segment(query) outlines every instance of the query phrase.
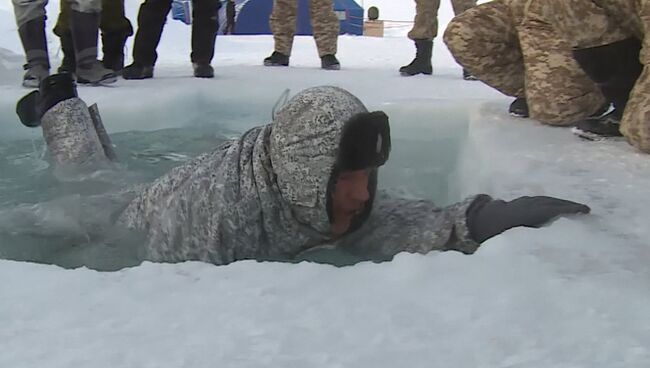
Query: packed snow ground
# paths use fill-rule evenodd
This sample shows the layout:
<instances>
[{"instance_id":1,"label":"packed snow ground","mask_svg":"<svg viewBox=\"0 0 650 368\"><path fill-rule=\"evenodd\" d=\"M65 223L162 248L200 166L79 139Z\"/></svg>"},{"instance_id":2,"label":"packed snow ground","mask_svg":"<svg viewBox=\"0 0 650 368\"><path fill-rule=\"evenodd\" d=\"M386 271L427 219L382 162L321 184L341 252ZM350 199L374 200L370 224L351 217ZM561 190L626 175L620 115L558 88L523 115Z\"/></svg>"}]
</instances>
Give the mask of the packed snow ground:
<instances>
[{"instance_id":1,"label":"packed snow ground","mask_svg":"<svg viewBox=\"0 0 650 368\"><path fill-rule=\"evenodd\" d=\"M219 37L215 62L217 77L213 80L190 79L188 26L170 21L164 33L155 80L119 81L113 88L80 88L80 95L89 102L98 102L108 131L147 130L217 122L239 131L268 120L272 106L285 88L295 91L318 84L337 84L357 94L370 108L388 110L395 139L434 145L447 140L459 141L457 170L450 174L450 190L456 197L481 192L508 199L524 194L560 196L590 204L593 215L561 220L544 229L516 229L490 240L471 257L452 252L423 255L401 254L388 264L365 263L346 268L304 263L296 265L247 261L221 267L198 263L146 264L111 274L0 260L0 367L398 367L647 367L650 362L650 230L647 223L650 218L650 156L639 153L622 141L599 143L581 141L565 129L545 127L530 120L514 119L505 114L509 100L477 82L465 82L442 42L435 43L434 77L399 78L395 69L412 58L413 46L405 37L381 38L341 37L339 55L343 68L340 72L321 72L312 39L297 38L291 69L268 69L259 65L272 49L271 37ZM8 0L0 5L0 139L39 138L39 131L20 127L13 112L15 101L27 91L20 87L22 57ZM410 169L417 171L439 157L421 157ZM136 20L137 1L127 1L129 19ZM450 18L450 4L442 2L442 25ZM51 36L53 64L57 66L56 39ZM389 18L408 19L412 13ZM49 5L53 15L57 3Z\"/></svg>"}]
</instances>

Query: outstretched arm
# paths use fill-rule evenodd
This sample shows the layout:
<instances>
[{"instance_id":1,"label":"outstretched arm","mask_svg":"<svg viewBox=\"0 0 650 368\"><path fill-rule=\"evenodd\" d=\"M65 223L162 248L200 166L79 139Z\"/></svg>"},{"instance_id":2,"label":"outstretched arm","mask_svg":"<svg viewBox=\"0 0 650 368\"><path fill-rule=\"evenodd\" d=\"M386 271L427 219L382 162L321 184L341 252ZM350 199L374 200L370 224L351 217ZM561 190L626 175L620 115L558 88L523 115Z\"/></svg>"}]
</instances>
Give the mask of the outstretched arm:
<instances>
[{"instance_id":1,"label":"outstretched arm","mask_svg":"<svg viewBox=\"0 0 650 368\"><path fill-rule=\"evenodd\" d=\"M456 250L470 254L476 250L480 244L471 238L467 223L466 214L469 207L481 197L471 197L459 203L443 208L437 207L433 202L426 200L415 200L391 198L385 195L379 195L375 203L372 214L367 223L357 232L346 237L343 246L347 251L359 255L364 255L370 259L378 261L391 259L394 255L403 251L423 254L433 250Z\"/></svg>"},{"instance_id":2,"label":"outstretched arm","mask_svg":"<svg viewBox=\"0 0 650 368\"><path fill-rule=\"evenodd\" d=\"M469 254L474 253L482 242L511 228L519 226L539 227L564 214L589 213L589 207L581 204L551 197L522 197L509 202L494 200L489 196L484 194L467 198L463 201L444 208L438 208L432 201L422 200L394 199L384 195L377 198L377 202L371 217L361 230L351 235L342 242L342 247L351 253L376 261L391 259L394 255L403 251L423 254L433 250L445 251L454 250Z\"/></svg>"}]
</instances>

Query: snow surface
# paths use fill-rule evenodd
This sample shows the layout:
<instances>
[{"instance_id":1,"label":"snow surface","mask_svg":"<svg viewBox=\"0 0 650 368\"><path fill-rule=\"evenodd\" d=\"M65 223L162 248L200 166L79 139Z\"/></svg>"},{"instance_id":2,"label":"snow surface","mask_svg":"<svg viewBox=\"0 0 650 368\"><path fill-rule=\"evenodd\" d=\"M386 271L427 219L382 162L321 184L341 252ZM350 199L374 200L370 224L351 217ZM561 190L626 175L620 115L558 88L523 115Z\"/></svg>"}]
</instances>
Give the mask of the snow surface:
<instances>
[{"instance_id":1,"label":"snow surface","mask_svg":"<svg viewBox=\"0 0 650 368\"><path fill-rule=\"evenodd\" d=\"M505 114L510 99L477 82L466 82L442 43L436 40L433 77L400 78L395 70L413 57L413 45L404 37L377 38L340 37L341 72L320 71L312 38L297 37L290 69L272 69L259 66L272 49L272 40L269 36L219 37L214 64L218 76L213 80L190 79L188 27L170 20L163 36L155 80L119 82L112 88L80 87L80 95L89 102L98 102L108 131L151 130L216 122L238 131L268 120L272 106L285 88L295 91L318 84L335 84L353 91L371 108L388 110L395 138L421 144L458 140L458 165L449 182L455 197L481 192L508 199L521 195L554 195L590 204L593 215L560 220L542 229L514 229L488 241L471 257L452 252L423 255L401 254L387 264L364 263L344 268L305 263L295 264L240 262L221 267L192 262L170 265L149 263L112 273L6 261L0 262L0 367L398 367L648 367L650 363L650 198L650 159L622 141L598 143L582 141L565 129L547 127L530 120L514 119ZM40 132L20 127L14 114L15 101L27 91L19 87L21 54L9 1L0 2L0 139L39 138ZM411 19L414 7L401 1L364 1L388 9L397 9L391 19ZM423 157L409 169L417 171L439 157ZM442 25L451 17L450 5L444 0L441 9ZM129 18L135 21L138 1L127 0ZM53 65L58 65L56 39L50 36ZM57 2L49 4L50 15L55 14Z\"/></svg>"}]
</instances>

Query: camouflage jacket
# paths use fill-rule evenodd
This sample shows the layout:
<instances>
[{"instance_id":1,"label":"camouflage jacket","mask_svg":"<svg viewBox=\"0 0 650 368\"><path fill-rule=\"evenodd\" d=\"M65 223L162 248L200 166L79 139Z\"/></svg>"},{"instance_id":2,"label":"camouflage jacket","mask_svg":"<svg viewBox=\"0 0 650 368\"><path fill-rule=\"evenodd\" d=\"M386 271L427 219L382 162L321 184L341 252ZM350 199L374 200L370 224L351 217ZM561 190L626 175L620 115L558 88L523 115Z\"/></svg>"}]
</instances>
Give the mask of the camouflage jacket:
<instances>
[{"instance_id":1,"label":"camouflage jacket","mask_svg":"<svg viewBox=\"0 0 650 368\"><path fill-rule=\"evenodd\" d=\"M326 204L327 189L337 152L343 126L355 114L367 111L363 104L347 91L334 87L315 87L301 92L289 101L276 115L272 123L249 130L240 137L173 170L139 193L120 216L119 223L146 232L146 258L155 261L175 261L197 260L220 264L246 259L269 260L290 260L311 249L329 245L344 248L361 255L366 259L386 259L401 251L425 253L432 250L457 250L467 253L473 253L479 245L469 237L465 215L474 197L446 208L437 208L431 201L394 199L377 194L368 220L358 229L338 239L332 239Z\"/></svg>"}]
</instances>

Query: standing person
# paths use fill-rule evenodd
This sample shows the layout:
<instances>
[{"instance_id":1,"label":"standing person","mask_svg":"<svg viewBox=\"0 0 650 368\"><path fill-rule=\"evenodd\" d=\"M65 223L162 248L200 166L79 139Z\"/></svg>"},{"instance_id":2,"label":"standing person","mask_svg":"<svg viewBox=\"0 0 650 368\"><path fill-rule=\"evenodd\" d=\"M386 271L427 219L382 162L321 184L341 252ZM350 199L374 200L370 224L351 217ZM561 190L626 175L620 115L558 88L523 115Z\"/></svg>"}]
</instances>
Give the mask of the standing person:
<instances>
[{"instance_id":1,"label":"standing person","mask_svg":"<svg viewBox=\"0 0 650 368\"><path fill-rule=\"evenodd\" d=\"M100 84L106 84L115 82L117 78L116 74L102 65L97 59L98 28L101 10L101 0L67 0L70 5L70 28L73 41L76 66L75 71L79 83ZM12 0L20 38L24 49L27 62L25 66L26 72L23 78L23 87L36 88L44 78L48 76L50 67L45 30L46 10L45 10L48 0Z\"/></svg>"},{"instance_id":2,"label":"standing person","mask_svg":"<svg viewBox=\"0 0 650 368\"><path fill-rule=\"evenodd\" d=\"M121 72L124 66L124 48L127 38L133 34L133 30L130 20L125 16L124 5L124 0L102 0L102 10L99 27L101 32L103 55L102 63L105 68L113 70L115 72ZM60 12L55 26L53 31L60 38L61 46L63 53L63 59L58 71L59 73L66 72L74 73L76 68L74 53L74 45L72 35L70 28L70 6L67 0L60 0Z\"/></svg>"},{"instance_id":3,"label":"standing person","mask_svg":"<svg viewBox=\"0 0 650 368\"><path fill-rule=\"evenodd\" d=\"M521 0L494 0L477 6L454 18L444 32L444 41L456 61L480 80L504 94L515 98L509 108L510 115L521 117L531 117L545 124L563 126L572 125L591 115L600 115L607 106L607 102L598 88L588 77L573 58L571 45L562 38L544 18L539 1Z\"/></svg>"},{"instance_id":4,"label":"standing person","mask_svg":"<svg viewBox=\"0 0 650 368\"><path fill-rule=\"evenodd\" d=\"M433 39L438 35L438 11L440 4L440 0L415 0L416 4L416 13L413 27L408 34L409 39L414 41L416 49L416 56L410 64L401 67L399 70L402 76L411 76L419 74L424 74L429 75L433 73L431 60L432 56ZM454 14L458 15L476 5L476 0L451 0ZM476 79L463 69L463 79L470 80Z\"/></svg>"},{"instance_id":5,"label":"standing person","mask_svg":"<svg viewBox=\"0 0 650 368\"><path fill-rule=\"evenodd\" d=\"M156 50L160 40L167 17L171 9L172 0L145 0L140 7L138 15L138 25L133 48L133 63L123 69L123 79L143 79L152 78L155 64L158 57ZM214 78L214 70L211 64L214 54L215 41L218 30L218 11L221 5L220 0L192 0L192 32L191 41L192 51L190 56L195 77L202 78Z\"/></svg>"},{"instance_id":6,"label":"standing person","mask_svg":"<svg viewBox=\"0 0 650 368\"><path fill-rule=\"evenodd\" d=\"M136 230L146 237L144 244L147 261L176 262L195 260L222 265L241 260L296 260L311 249L331 247L365 260L387 261L400 252L422 253L453 250L473 254L484 241L514 227L539 227L564 214L590 213L586 205L550 197L523 197L507 202L484 195L471 196L454 205L442 208L427 200L393 198L377 190L378 172L388 159L391 148L390 129L387 115L380 111L369 112L359 99L347 91L330 85L305 89L295 96L275 114L272 123L252 128L242 135L172 170L148 186L112 196L102 209L82 207L94 213L105 211L121 226ZM104 151L83 100L78 98L73 85L62 80L42 85L39 114L48 149L58 164L102 161Z\"/></svg>"},{"instance_id":7,"label":"standing person","mask_svg":"<svg viewBox=\"0 0 650 368\"><path fill-rule=\"evenodd\" d=\"M233 34L235 29L236 14L235 1L233 0L227 0L226 5L226 19L227 23L224 32L225 35L229 34Z\"/></svg>"},{"instance_id":8,"label":"standing person","mask_svg":"<svg viewBox=\"0 0 650 368\"><path fill-rule=\"evenodd\" d=\"M340 63L336 57L339 28L339 21L333 10L333 0L310 0L310 18L313 34L321 61L321 68L328 70L340 70ZM296 27L296 16L298 0L274 0L272 12L270 18L270 27L274 37L274 51L270 56L264 59L264 66L288 66Z\"/></svg>"}]
</instances>

